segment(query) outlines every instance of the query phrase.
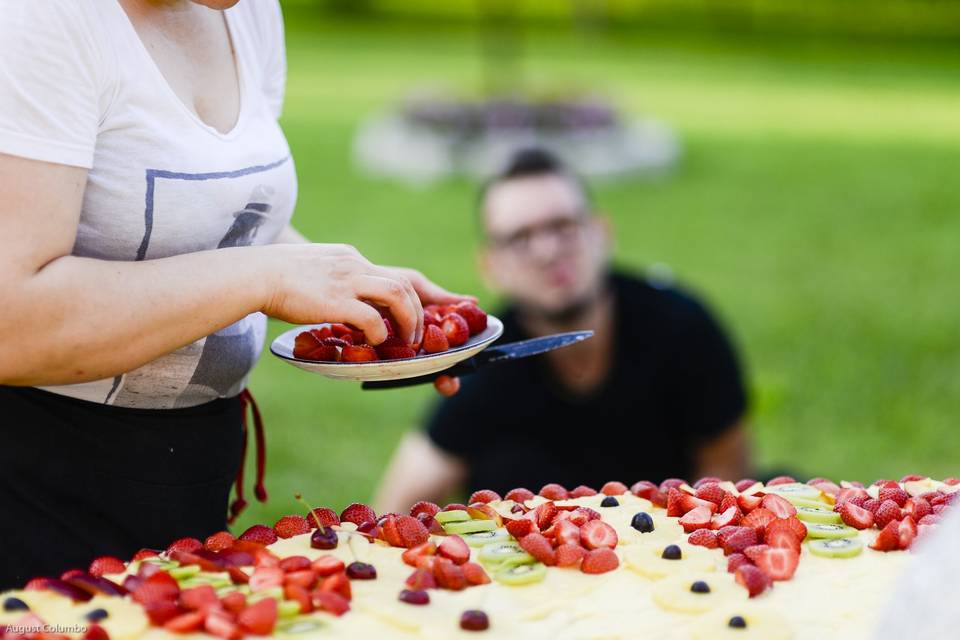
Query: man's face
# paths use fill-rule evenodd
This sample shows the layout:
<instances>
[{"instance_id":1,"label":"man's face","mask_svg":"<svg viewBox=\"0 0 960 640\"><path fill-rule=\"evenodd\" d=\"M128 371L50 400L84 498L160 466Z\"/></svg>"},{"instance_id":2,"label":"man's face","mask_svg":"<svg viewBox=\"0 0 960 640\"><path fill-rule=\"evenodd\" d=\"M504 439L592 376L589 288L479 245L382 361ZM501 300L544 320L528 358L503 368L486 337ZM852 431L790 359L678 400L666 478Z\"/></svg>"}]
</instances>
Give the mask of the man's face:
<instances>
[{"instance_id":1,"label":"man's face","mask_svg":"<svg viewBox=\"0 0 960 640\"><path fill-rule=\"evenodd\" d=\"M607 228L601 219L591 214L581 192L573 181L563 176L549 174L508 180L492 187L486 195L483 213L487 241L481 256L484 273L491 286L531 311L551 316L561 315L591 299L599 291L607 264L609 247Z\"/></svg>"}]
</instances>

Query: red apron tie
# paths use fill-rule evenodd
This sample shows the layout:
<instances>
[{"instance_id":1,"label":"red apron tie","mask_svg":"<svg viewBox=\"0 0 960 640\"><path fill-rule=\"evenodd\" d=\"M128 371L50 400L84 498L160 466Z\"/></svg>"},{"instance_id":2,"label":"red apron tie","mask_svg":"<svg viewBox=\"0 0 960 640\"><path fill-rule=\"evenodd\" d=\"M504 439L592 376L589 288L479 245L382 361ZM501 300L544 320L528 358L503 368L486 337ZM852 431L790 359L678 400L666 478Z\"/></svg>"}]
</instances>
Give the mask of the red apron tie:
<instances>
[{"instance_id":1,"label":"red apron tie","mask_svg":"<svg viewBox=\"0 0 960 640\"><path fill-rule=\"evenodd\" d=\"M256 450L256 477L254 492L258 501L265 502L268 496L264 485L265 469L265 442L264 429L261 415L255 399L248 389L244 389L239 395L241 405L242 429L241 461L235 482L235 490L236 496L230 507L228 523L232 524L248 504L244 496L244 476L248 438L247 410L249 406L253 416Z\"/></svg>"}]
</instances>

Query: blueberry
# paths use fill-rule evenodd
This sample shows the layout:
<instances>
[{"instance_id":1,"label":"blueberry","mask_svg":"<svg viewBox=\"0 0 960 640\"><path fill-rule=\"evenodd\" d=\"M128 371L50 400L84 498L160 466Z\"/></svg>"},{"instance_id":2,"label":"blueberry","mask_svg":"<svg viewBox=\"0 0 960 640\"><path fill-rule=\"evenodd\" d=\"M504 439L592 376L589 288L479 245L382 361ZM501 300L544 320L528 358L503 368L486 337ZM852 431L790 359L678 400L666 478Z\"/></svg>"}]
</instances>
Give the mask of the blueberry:
<instances>
[{"instance_id":1,"label":"blueberry","mask_svg":"<svg viewBox=\"0 0 960 640\"><path fill-rule=\"evenodd\" d=\"M696 581L691 584L690 592L703 594L710 593L710 587L706 582L702 581Z\"/></svg>"},{"instance_id":2,"label":"blueberry","mask_svg":"<svg viewBox=\"0 0 960 640\"><path fill-rule=\"evenodd\" d=\"M3 601L3 611L24 611L29 610L29 606L23 601L14 597L9 597Z\"/></svg>"},{"instance_id":3,"label":"blueberry","mask_svg":"<svg viewBox=\"0 0 960 640\"><path fill-rule=\"evenodd\" d=\"M314 530L311 536L311 547L315 549L328 550L337 548L338 544L338 537L336 532L330 526L323 529L318 529Z\"/></svg>"},{"instance_id":4,"label":"blueberry","mask_svg":"<svg viewBox=\"0 0 960 640\"><path fill-rule=\"evenodd\" d=\"M680 547L676 545L672 544L664 548L661 557L668 560L678 560L682 558L682 553Z\"/></svg>"},{"instance_id":5,"label":"blueberry","mask_svg":"<svg viewBox=\"0 0 960 640\"><path fill-rule=\"evenodd\" d=\"M654 531L654 523L652 518L648 513L640 512L633 516L631 522L631 526L636 530L642 533L648 533Z\"/></svg>"},{"instance_id":6,"label":"blueberry","mask_svg":"<svg viewBox=\"0 0 960 640\"><path fill-rule=\"evenodd\" d=\"M87 613L85 617L88 621L93 622L98 622L108 617L109 613L103 608L99 608L91 611Z\"/></svg>"},{"instance_id":7,"label":"blueberry","mask_svg":"<svg viewBox=\"0 0 960 640\"><path fill-rule=\"evenodd\" d=\"M729 619L728 625L729 627L743 629L747 627L747 624L744 618L740 616L734 616Z\"/></svg>"},{"instance_id":8,"label":"blueberry","mask_svg":"<svg viewBox=\"0 0 960 640\"><path fill-rule=\"evenodd\" d=\"M619 501L615 497L611 496L606 496L602 501L600 505L602 507L614 507L619 506Z\"/></svg>"}]
</instances>

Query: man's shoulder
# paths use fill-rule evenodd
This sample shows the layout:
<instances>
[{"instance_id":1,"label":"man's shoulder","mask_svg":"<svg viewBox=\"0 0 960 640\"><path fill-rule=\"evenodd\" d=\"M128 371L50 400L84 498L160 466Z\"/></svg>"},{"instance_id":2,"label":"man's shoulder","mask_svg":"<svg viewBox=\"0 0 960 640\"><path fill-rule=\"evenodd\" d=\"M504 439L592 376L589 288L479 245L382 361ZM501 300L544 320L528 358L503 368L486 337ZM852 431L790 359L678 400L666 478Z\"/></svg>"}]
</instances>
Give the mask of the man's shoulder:
<instances>
[{"instance_id":1,"label":"man's shoulder","mask_svg":"<svg viewBox=\"0 0 960 640\"><path fill-rule=\"evenodd\" d=\"M671 276L667 277L661 270L633 273L622 270L613 271L611 278L621 313L629 318L638 316L667 323L672 327L689 322L695 323L712 317L706 305L695 291L685 285L678 284Z\"/></svg>"}]
</instances>

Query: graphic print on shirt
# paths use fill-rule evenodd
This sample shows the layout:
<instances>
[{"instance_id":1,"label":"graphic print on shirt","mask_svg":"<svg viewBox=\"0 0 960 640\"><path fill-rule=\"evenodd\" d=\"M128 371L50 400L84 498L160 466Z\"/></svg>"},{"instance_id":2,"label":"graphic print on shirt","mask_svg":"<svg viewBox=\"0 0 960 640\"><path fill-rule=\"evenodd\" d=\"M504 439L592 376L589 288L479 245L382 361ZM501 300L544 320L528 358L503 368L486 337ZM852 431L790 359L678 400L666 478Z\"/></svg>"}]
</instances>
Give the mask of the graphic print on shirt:
<instances>
[{"instance_id":1,"label":"graphic print on shirt","mask_svg":"<svg viewBox=\"0 0 960 640\"><path fill-rule=\"evenodd\" d=\"M271 184L271 172L289 159L231 172L200 174L176 174L169 172L148 171L144 237L138 256L140 260L167 256L173 248L164 246L164 239L173 237L181 254L185 241L196 251L264 244L276 235L285 220L274 220L276 189ZM260 354L266 331L264 316L256 312L204 338L179 349L123 376L107 401L115 405L131 407L173 408L197 404L201 400L235 395L242 390L248 373ZM165 228L164 224L171 217L163 215L188 199L194 203L205 200L204 206L212 212L198 221L186 240L182 230ZM226 196L235 199L232 206L225 203ZM230 181L228 190L221 181ZM205 189L206 184L216 188Z\"/></svg>"}]
</instances>

